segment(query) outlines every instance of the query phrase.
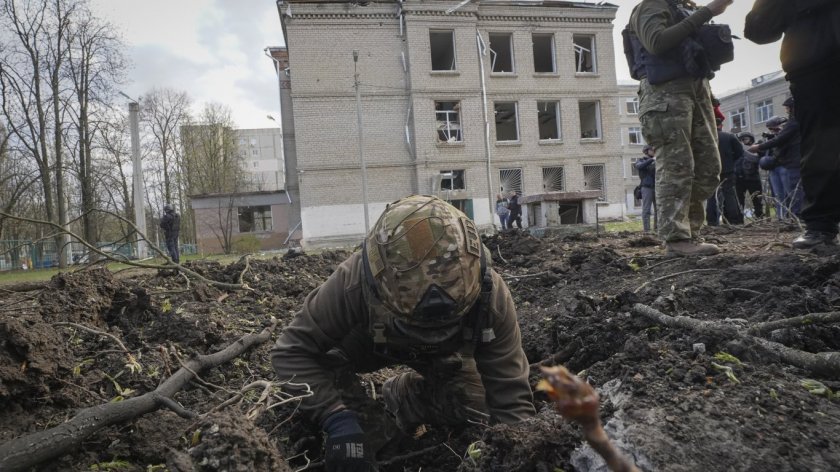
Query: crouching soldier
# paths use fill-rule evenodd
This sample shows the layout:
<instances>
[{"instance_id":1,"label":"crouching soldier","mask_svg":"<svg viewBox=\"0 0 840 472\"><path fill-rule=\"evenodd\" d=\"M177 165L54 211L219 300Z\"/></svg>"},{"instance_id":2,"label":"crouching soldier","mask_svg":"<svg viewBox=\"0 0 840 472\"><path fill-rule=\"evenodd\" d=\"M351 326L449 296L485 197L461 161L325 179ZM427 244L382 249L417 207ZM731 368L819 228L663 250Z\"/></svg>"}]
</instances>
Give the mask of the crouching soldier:
<instances>
[{"instance_id":1,"label":"crouching soldier","mask_svg":"<svg viewBox=\"0 0 840 472\"><path fill-rule=\"evenodd\" d=\"M344 261L325 283L308 295L300 312L283 333L272 350L272 362L279 379L308 384L314 394L302 400L301 410L321 426L326 435L325 470L369 470L373 458L358 416L343 393L339 379L397 364L407 365L414 370L389 378L381 389L386 408L402 431L411 434L422 424L458 426L477 413L490 418L490 422L515 423L535 414L528 378L529 366L523 351L514 304L505 281L491 268L474 223L460 211L436 197L412 196L390 203L366 238L361 250Z\"/></svg>"}]
</instances>

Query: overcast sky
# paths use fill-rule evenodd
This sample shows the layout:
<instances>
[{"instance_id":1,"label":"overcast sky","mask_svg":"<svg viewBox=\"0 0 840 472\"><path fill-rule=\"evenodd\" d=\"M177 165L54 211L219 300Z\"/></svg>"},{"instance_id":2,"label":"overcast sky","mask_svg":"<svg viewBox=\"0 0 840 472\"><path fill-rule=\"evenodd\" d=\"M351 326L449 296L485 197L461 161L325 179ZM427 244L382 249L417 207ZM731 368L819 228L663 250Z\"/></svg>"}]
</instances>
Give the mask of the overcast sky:
<instances>
[{"instance_id":1,"label":"overcast sky","mask_svg":"<svg viewBox=\"0 0 840 472\"><path fill-rule=\"evenodd\" d=\"M275 0L91 0L93 9L101 17L112 22L123 35L133 67L130 73L132 82L124 87L124 92L135 98L156 87L169 87L187 91L196 103L196 107L207 101L221 102L231 107L238 128L260 128L277 126L265 116L270 114L279 120L279 99L276 78L271 61L263 53L264 47L284 45ZM780 43L758 46L746 40L736 41L736 60L724 66L712 84L715 94L721 95L730 90L748 86L751 78L780 69L778 56ZM609 3L619 5L614 30L618 81L630 81L622 52L620 32L628 20L630 12L638 0L613 0ZM734 0L734 4L716 20L730 25L734 34L742 37L744 18L751 7L753 0Z\"/></svg>"}]
</instances>

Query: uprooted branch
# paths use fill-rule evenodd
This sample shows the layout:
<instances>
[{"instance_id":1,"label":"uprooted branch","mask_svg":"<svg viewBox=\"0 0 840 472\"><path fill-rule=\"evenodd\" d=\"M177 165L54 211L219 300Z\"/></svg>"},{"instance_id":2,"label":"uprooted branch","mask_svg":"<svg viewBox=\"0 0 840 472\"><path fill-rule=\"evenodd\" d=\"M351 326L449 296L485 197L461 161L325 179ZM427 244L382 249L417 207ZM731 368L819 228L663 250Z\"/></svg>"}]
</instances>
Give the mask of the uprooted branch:
<instances>
[{"instance_id":1,"label":"uprooted branch","mask_svg":"<svg viewBox=\"0 0 840 472\"><path fill-rule=\"evenodd\" d=\"M212 354L198 356L192 359L154 390L138 397L131 398L120 402L103 404L81 410L74 418L54 428L24 436L0 445L0 470L6 472L27 470L39 464L67 453L80 446L84 440L103 428L130 420L172 404L172 397L193 379L194 374L225 363L269 339L276 327L277 323L274 319L272 324L258 333L245 335L222 350ZM186 410L175 411L179 414L190 416Z\"/></svg>"},{"instance_id":2,"label":"uprooted branch","mask_svg":"<svg viewBox=\"0 0 840 472\"><path fill-rule=\"evenodd\" d=\"M840 376L840 352L831 352L811 353L791 348L779 343L750 334L766 332L777 327L801 325L808 316L791 318L789 323L783 323L785 320L760 324L754 327L758 329L738 330L732 326L680 316L675 317L667 315L643 304L635 304L632 309L633 313L643 316L665 326L681 328L718 337L733 339L745 339L756 343L778 356L783 361L817 375L833 377ZM811 322L830 322L837 321L836 313L825 313L811 315Z\"/></svg>"}]
</instances>

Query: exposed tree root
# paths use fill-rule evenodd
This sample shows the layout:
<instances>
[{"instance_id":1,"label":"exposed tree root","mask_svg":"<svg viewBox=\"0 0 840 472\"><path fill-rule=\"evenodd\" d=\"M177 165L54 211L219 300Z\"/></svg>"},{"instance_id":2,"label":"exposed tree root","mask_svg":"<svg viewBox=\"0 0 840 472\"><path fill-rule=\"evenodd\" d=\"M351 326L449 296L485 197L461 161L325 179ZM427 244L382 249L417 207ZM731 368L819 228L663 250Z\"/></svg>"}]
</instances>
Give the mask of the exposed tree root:
<instances>
[{"instance_id":1,"label":"exposed tree root","mask_svg":"<svg viewBox=\"0 0 840 472\"><path fill-rule=\"evenodd\" d=\"M162 383L154 391L116 403L108 403L84 409L69 421L50 429L21 437L0 445L0 471L6 472L27 470L39 464L67 453L79 447L85 439L105 427L125 422L164 407L174 407L173 411L182 416L191 417L195 415L177 405L171 398L193 379L195 374L229 361L257 345L269 340L278 323L274 319L272 325L255 334L245 335L222 350L212 354L198 356L186 362L184 366Z\"/></svg>"},{"instance_id":2,"label":"exposed tree root","mask_svg":"<svg viewBox=\"0 0 840 472\"><path fill-rule=\"evenodd\" d=\"M811 353L791 348L779 343L768 340L751 334L765 332L782 327L798 326L808 322L832 322L840 320L840 313L835 312L816 314L759 324L747 330L739 330L734 327L720 323L704 321L682 316L669 316L643 304L635 304L632 309L633 313L643 316L665 326L675 327L707 334L726 339L745 339L756 343L778 356L783 361L817 375L836 378L840 377L840 352L831 352Z\"/></svg>"},{"instance_id":3,"label":"exposed tree root","mask_svg":"<svg viewBox=\"0 0 840 472\"><path fill-rule=\"evenodd\" d=\"M49 282L47 281L42 281L38 282L22 282L0 286L0 291L7 292L27 292L39 290L46 288Z\"/></svg>"}]
</instances>

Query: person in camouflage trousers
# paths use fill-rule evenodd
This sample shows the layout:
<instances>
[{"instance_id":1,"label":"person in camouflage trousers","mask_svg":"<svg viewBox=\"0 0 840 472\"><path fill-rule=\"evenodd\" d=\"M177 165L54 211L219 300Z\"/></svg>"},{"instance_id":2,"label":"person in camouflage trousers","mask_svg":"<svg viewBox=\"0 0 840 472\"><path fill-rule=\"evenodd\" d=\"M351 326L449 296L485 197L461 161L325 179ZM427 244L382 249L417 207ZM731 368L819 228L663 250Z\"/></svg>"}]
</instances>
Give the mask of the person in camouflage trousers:
<instances>
[{"instance_id":1,"label":"person in camouflage trousers","mask_svg":"<svg viewBox=\"0 0 840 472\"><path fill-rule=\"evenodd\" d=\"M697 10L692 2L665 0L643 0L632 11L628 29L632 34L637 56L643 60L631 65L631 72L640 77L640 121L645 141L657 149L656 193L657 197L658 231L666 246L668 253L681 256L717 254L720 250L717 246L696 241L698 232L705 220L705 203L718 186L721 167L710 87L707 77L697 78L688 73L682 63L680 47L684 40L698 31L701 25L723 12L733 0L715 0ZM675 11L680 7L686 14L684 19L676 18Z\"/></svg>"},{"instance_id":2,"label":"person in camouflage trousers","mask_svg":"<svg viewBox=\"0 0 840 472\"><path fill-rule=\"evenodd\" d=\"M271 350L272 363L279 381L289 381L286 390L312 393L301 400L300 410L323 429L326 436L324 459L326 471L369 471L377 448L390 424L411 435L423 424L459 426L469 421L515 423L536 414L528 378L529 364L522 348L515 307L506 283L489 265L490 260L473 221L451 205L433 196L411 196L389 204L365 239L362 249L340 264L328 280L307 296L302 308ZM399 365L411 367L383 383L381 396L392 421L384 425L370 420L356 374Z\"/></svg>"}]
</instances>

